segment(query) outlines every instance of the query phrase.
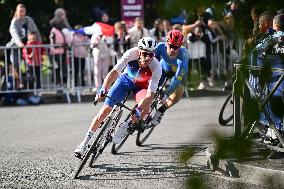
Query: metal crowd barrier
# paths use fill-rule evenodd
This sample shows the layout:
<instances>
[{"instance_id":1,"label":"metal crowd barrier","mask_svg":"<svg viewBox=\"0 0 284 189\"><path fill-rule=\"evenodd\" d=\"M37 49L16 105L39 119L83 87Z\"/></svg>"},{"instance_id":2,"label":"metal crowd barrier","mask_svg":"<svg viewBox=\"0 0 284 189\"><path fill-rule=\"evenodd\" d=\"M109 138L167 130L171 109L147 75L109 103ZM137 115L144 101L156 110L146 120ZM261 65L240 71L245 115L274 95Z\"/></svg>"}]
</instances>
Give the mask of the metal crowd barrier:
<instances>
[{"instance_id":1,"label":"metal crowd barrier","mask_svg":"<svg viewBox=\"0 0 284 189\"><path fill-rule=\"evenodd\" d=\"M76 93L81 90L93 88L93 63L91 51L88 43L83 44L78 44L68 47L57 45L51 45L49 44L25 46L24 48L0 46L0 51L0 93L18 93L31 92L37 94L42 94L54 91L65 94L69 104L71 102L70 93ZM75 87L75 60L74 51L77 46L82 46L86 47L88 52L86 57L82 58L78 58L79 70L78 78L79 77L77 85ZM37 54L30 57L28 61L23 57L23 48L29 49L30 53ZM52 48L64 48L64 53L55 54L50 52ZM84 67L80 65L84 63L86 64L86 69L80 70ZM80 101L80 96L78 96L78 101Z\"/></svg>"},{"instance_id":2,"label":"metal crowd barrier","mask_svg":"<svg viewBox=\"0 0 284 189\"><path fill-rule=\"evenodd\" d=\"M276 64L272 61L276 60L274 55L268 57L270 64L271 62L271 75L265 83L265 85L261 87L259 83L260 72L261 72L264 66L264 62L262 58L258 58L261 63L256 66L251 65L235 64L236 76L233 89L234 99L234 135L238 137L245 134L246 139L252 133L254 129L258 127L258 124L265 125L272 130L273 130L276 136L279 141L277 145L263 144L268 148L274 151L267 157L270 158L276 151L280 152L284 152L284 141L282 133L283 133L283 129L284 115L282 115L282 118L275 118L275 113L271 112L271 107L267 105L270 102L274 95L282 97L282 102L284 105L284 65L283 61L278 57ZM242 126L244 123L242 113L242 102L247 99L242 100L241 95L236 93L236 91L239 86L241 81L245 82L244 83L244 87L247 87L250 93L251 98L255 99L262 115L259 120L255 120L253 124L246 126L249 127L245 129L245 133L242 132ZM245 69L249 75L247 76L243 73ZM247 96L243 95L244 99ZM277 109L278 112L282 110Z\"/></svg>"},{"instance_id":3,"label":"metal crowd barrier","mask_svg":"<svg viewBox=\"0 0 284 189\"><path fill-rule=\"evenodd\" d=\"M205 58L208 63L208 68L210 71L210 78L212 82L216 84L220 81L227 81L231 82L231 73L233 70L233 62L239 60L241 56L242 58L244 39L236 39L232 40L226 39L218 39L216 42L207 44L201 44L191 47L193 43L188 40L186 45L190 55L190 74L188 79L190 84L194 80L193 82L199 82L203 80L202 75L202 71L201 69L203 65L201 58Z\"/></svg>"},{"instance_id":4,"label":"metal crowd barrier","mask_svg":"<svg viewBox=\"0 0 284 189\"><path fill-rule=\"evenodd\" d=\"M39 57L42 57L41 62L38 66L34 66L39 60L33 56L30 59L30 64L25 60L22 55L23 48L13 47L0 46L0 93L14 93L31 92L37 94L43 94L52 92L57 92L66 96L68 103L71 103L70 94L76 94L78 102L81 102L81 95L83 91L94 88L94 74L92 49L89 48L89 43L80 43L69 47L65 46L47 44L26 46L24 48L29 48L31 52ZM231 70L231 65L234 60L230 58L232 50L232 41L224 40L220 40L211 45L210 59L212 77L214 81L222 79L222 75L227 75ZM82 57L79 54L75 55L75 49L79 47L87 47L88 55L82 58L77 58L76 56ZM242 50L242 41L240 39L234 49L239 56L241 56ZM60 48L65 48L64 54L52 54L50 49L57 49ZM112 65L115 64L116 55L112 47L110 47ZM196 61L192 61L193 68L199 64L198 70L200 79L201 81L200 68L200 62Z\"/></svg>"}]
</instances>

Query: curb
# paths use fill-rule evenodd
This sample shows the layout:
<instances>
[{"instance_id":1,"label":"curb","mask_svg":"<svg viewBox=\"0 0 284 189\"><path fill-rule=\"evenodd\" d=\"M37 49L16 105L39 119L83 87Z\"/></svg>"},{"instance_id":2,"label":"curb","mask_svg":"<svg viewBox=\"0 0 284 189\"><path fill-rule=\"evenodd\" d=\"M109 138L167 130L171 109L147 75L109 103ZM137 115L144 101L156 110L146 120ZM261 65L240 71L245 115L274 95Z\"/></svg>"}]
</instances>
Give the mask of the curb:
<instances>
[{"instance_id":1,"label":"curb","mask_svg":"<svg viewBox=\"0 0 284 189\"><path fill-rule=\"evenodd\" d=\"M270 186L269 188L284 188L284 159L266 159L267 156L254 153L253 156L241 161L234 159L223 159L215 161L212 157L208 150L204 158L207 160L206 166L213 171L218 172L224 176L232 178L240 179L248 183L256 183L263 187Z\"/></svg>"}]
</instances>

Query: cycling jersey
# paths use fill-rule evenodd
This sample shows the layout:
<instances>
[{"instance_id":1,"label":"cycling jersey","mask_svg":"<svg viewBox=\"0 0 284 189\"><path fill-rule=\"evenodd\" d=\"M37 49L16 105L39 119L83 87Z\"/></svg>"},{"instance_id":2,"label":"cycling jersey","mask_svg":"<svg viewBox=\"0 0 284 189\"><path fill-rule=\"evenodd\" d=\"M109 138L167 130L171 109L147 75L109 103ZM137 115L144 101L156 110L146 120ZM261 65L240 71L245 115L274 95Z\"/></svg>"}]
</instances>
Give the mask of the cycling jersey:
<instances>
[{"instance_id":1,"label":"cycling jersey","mask_svg":"<svg viewBox=\"0 0 284 189\"><path fill-rule=\"evenodd\" d=\"M151 92L156 92L160 78L162 74L162 69L157 59L153 58L152 62L146 67L140 68L138 63L139 53L139 47L134 47L125 52L122 57L114 67L113 69L117 71L120 75L120 76L111 88L108 94L110 96L118 101L122 101L129 91L131 91L135 94L142 89L146 89ZM114 105L114 101L107 98L105 104L112 106Z\"/></svg>"},{"instance_id":2,"label":"cycling jersey","mask_svg":"<svg viewBox=\"0 0 284 189\"><path fill-rule=\"evenodd\" d=\"M171 72L169 73L174 73L174 77L172 79L169 87L167 88L166 93L168 96L172 94L181 83L182 80L184 76L188 74L188 69L189 55L187 49L183 47L179 48L176 58L170 58L167 53L167 47L165 42L160 42L157 47L157 49L155 54L156 58L160 61L160 64L165 72L164 71L162 77L162 81L166 76L165 74Z\"/></svg>"}]
</instances>

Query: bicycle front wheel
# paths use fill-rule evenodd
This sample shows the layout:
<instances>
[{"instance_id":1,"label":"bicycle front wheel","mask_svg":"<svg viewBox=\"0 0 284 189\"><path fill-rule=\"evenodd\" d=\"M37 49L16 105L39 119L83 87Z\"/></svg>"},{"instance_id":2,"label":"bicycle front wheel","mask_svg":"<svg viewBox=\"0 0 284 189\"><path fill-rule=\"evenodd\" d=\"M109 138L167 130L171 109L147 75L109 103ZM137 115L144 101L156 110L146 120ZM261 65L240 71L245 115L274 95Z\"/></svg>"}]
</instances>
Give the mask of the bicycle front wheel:
<instances>
[{"instance_id":1,"label":"bicycle front wheel","mask_svg":"<svg viewBox=\"0 0 284 189\"><path fill-rule=\"evenodd\" d=\"M84 155L83 156L82 160L81 160L75 173L73 178L75 179L79 177L78 176L86 163L91 155L92 154L93 154L92 158L90 162L91 163L92 163L97 159L100 154L99 147L100 141L102 141L102 139L106 130L109 125L111 121L111 118L107 118L107 119L103 124L101 127L101 129L91 146L87 148L87 149Z\"/></svg>"}]
</instances>

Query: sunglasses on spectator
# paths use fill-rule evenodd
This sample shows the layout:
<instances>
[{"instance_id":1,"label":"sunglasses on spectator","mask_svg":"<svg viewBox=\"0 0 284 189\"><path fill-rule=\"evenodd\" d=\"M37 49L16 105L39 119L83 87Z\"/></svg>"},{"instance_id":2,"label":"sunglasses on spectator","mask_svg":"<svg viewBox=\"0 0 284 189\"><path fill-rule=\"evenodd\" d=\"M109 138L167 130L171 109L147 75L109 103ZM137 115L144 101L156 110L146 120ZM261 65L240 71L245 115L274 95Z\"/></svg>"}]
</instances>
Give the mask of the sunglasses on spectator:
<instances>
[{"instance_id":1,"label":"sunglasses on spectator","mask_svg":"<svg viewBox=\"0 0 284 189\"><path fill-rule=\"evenodd\" d=\"M147 57L152 58L154 57L154 53L150 52L147 52L144 51L140 52L140 55L144 57L145 57L149 56Z\"/></svg>"},{"instance_id":2,"label":"sunglasses on spectator","mask_svg":"<svg viewBox=\"0 0 284 189\"><path fill-rule=\"evenodd\" d=\"M168 44L171 49L172 49L176 50L180 48L180 46L176 46L169 43Z\"/></svg>"}]
</instances>

